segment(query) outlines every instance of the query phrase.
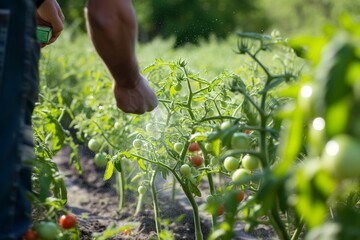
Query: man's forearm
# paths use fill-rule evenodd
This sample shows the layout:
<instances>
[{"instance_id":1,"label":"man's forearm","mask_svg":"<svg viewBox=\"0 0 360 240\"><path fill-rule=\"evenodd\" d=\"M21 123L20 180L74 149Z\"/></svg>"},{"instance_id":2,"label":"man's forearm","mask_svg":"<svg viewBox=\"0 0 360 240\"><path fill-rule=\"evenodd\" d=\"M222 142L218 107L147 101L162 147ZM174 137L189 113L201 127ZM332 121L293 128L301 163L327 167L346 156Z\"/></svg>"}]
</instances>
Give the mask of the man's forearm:
<instances>
[{"instance_id":1,"label":"man's forearm","mask_svg":"<svg viewBox=\"0 0 360 240\"><path fill-rule=\"evenodd\" d=\"M131 0L102 1L98 0L89 0L86 7L85 12L89 34L97 51L107 66L117 84L126 87L132 87L136 85L139 78L139 72L138 65L135 53L135 45L137 33L137 25L135 13L133 9Z\"/></svg>"}]
</instances>

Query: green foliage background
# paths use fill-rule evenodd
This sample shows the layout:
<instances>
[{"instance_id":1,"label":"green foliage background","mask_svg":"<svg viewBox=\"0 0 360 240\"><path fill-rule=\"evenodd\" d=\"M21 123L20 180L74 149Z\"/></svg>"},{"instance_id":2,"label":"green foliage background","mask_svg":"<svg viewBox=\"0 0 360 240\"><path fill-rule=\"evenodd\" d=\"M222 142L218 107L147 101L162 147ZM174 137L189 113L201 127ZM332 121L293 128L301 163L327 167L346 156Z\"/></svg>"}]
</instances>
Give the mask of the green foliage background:
<instances>
[{"instance_id":1,"label":"green foliage background","mask_svg":"<svg viewBox=\"0 0 360 240\"><path fill-rule=\"evenodd\" d=\"M360 3L356 1L315 0L279 0L275 1L263 0L243 0L239 1L233 0L175 0L171 1L157 0L150 0L148 1L133 1L136 11L139 24L139 38L141 42L148 42L159 36L166 38L175 38L174 46L179 46L189 42L192 43L197 43L203 39L209 39L212 34L219 38L225 38L237 31L264 32L276 29L280 31L283 35L289 35L300 31L313 34L317 34L321 31L320 27L328 23L337 24L338 15L343 12L347 12L351 16L359 19ZM68 25L75 25L78 30L85 31L85 27L83 15L83 9L87 0L74 1L68 0L58 0L66 17L66 21Z\"/></svg>"}]
</instances>

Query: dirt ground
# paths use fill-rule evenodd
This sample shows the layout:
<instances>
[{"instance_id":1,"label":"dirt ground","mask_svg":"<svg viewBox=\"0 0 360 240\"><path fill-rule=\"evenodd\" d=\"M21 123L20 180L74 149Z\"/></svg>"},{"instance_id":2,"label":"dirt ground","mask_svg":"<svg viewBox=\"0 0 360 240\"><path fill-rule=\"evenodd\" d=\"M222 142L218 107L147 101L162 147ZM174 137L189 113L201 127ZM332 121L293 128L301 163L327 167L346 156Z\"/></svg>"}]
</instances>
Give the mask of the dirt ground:
<instances>
[{"instance_id":1,"label":"dirt ground","mask_svg":"<svg viewBox=\"0 0 360 240\"><path fill-rule=\"evenodd\" d=\"M93 154L85 148L81 147L79 150L83 174L78 174L74 168L70 166L68 162L70 152L66 147L56 156L55 161L58 165L61 172L64 176L68 191L68 199L67 208L77 216L80 231L82 240L93 239L94 235L104 232L109 226L120 227L135 224L129 232L123 231L108 239L137 239L142 240L153 239L157 239L150 191L147 191L144 208L137 216L134 216L137 200L137 192L131 191L126 191L125 202L125 206L120 212L118 207L119 199L118 193L114 187L114 181L110 180L106 182L103 181L104 168L97 168L93 163ZM185 197L179 194L173 204L170 197L163 193L159 195L159 203L161 211L161 220L168 219L168 225L162 224L162 230L169 230L172 239L186 239L190 240L195 239L194 234L194 228L192 211ZM275 239L272 231L266 226L260 226L250 234L244 232L244 223L238 223L236 227L236 239L250 240L261 239ZM211 228L210 216L202 216L202 228L204 239L208 238ZM178 223L176 219L183 214L182 220Z\"/></svg>"}]
</instances>

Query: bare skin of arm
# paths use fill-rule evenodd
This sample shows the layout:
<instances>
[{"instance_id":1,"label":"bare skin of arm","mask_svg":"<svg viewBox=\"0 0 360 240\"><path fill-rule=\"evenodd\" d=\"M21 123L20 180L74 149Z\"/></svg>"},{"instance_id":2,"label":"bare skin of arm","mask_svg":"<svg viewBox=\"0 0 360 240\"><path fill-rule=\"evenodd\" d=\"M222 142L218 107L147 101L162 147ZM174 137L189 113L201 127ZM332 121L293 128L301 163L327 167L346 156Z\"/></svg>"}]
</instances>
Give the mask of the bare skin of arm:
<instances>
[{"instance_id":1,"label":"bare skin of arm","mask_svg":"<svg viewBox=\"0 0 360 240\"><path fill-rule=\"evenodd\" d=\"M85 10L88 32L95 47L98 53L108 68L114 79L113 90L117 106L123 111L127 113L143 114L154 109L158 103L156 95L150 87L147 81L140 73L135 51L136 38L137 34L137 23L135 14L131 0L115 0L111 1L101 0L88 0Z\"/></svg>"}]
</instances>

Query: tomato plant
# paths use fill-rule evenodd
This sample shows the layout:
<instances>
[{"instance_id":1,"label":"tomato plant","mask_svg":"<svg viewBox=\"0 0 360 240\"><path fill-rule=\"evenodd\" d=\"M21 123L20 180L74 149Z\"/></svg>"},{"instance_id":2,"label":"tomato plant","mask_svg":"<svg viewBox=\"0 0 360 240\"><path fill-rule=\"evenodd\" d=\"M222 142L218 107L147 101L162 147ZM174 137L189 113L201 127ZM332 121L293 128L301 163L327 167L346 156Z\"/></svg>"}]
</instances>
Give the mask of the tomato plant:
<instances>
[{"instance_id":1,"label":"tomato plant","mask_svg":"<svg viewBox=\"0 0 360 240\"><path fill-rule=\"evenodd\" d=\"M70 229L75 227L76 225L76 216L72 214L68 214L64 215L61 215L60 220L59 218L59 222L60 226L64 229Z\"/></svg>"}]
</instances>

